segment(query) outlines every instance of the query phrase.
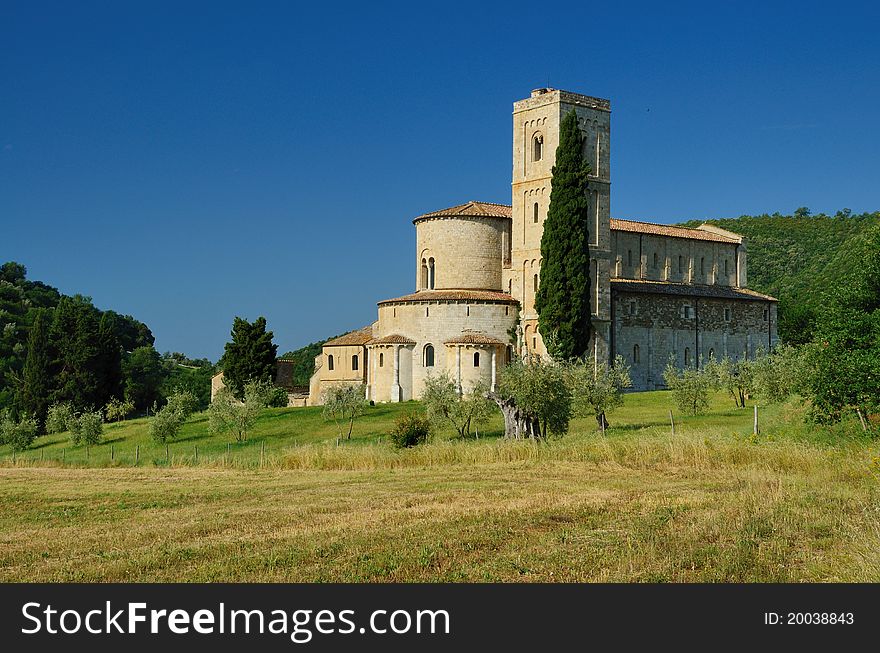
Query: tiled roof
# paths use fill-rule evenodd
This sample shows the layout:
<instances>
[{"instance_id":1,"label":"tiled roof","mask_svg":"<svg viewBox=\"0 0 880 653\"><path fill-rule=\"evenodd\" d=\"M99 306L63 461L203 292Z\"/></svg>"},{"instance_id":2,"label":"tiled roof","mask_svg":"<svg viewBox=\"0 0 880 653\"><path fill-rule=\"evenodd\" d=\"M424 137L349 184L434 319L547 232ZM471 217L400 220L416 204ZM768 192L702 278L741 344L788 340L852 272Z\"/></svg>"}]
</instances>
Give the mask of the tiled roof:
<instances>
[{"instance_id":1,"label":"tiled roof","mask_svg":"<svg viewBox=\"0 0 880 653\"><path fill-rule=\"evenodd\" d=\"M471 332L471 333L466 332L458 336L444 341L444 344L466 344L489 345L497 345L504 344L499 340L482 333Z\"/></svg>"},{"instance_id":2,"label":"tiled roof","mask_svg":"<svg viewBox=\"0 0 880 653\"><path fill-rule=\"evenodd\" d=\"M416 302L445 301L472 301L502 303L513 303L517 301L510 295L501 291L479 290L462 290L451 289L447 290L423 290L407 295L378 302L379 305L393 303Z\"/></svg>"},{"instance_id":3,"label":"tiled roof","mask_svg":"<svg viewBox=\"0 0 880 653\"><path fill-rule=\"evenodd\" d=\"M433 218L466 216L471 217L496 217L509 218L513 215L511 205L484 202L470 201L467 203L428 213L416 217L413 221L414 222L424 219Z\"/></svg>"},{"instance_id":4,"label":"tiled roof","mask_svg":"<svg viewBox=\"0 0 880 653\"><path fill-rule=\"evenodd\" d=\"M339 337L326 342L323 346L344 346L363 345L367 342L372 339L372 327L368 326L361 329L350 332Z\"/></svg>"},{"instance_id":5,"label":"tiled roof","mask_svg":"<svg viewBox=\"0 0 880 653\"><path fill-rule=\"evenodd\" d=\"M405 336L397 334L391 334L383 337L370 340L367 344L373 345L378 344L415 344L415 341Z\"/></svg>"},{"instance_id":6,"label":"tiled roof","mask_svg":"<svg viewBox=\"0 0 880 653\"><path fill-rule=\"evenodd\" d=\"M717 285L707 285L652 281L646 280L634 280L612 279L611 286L613 291L686 296L752 300L777 301L775 298L749 289Z\"/></svg>"},{"instance_id":7,"label":"tiled roof","mask_svg":"<svg viewBox=\"0 0 880 653\"><path fill-rule=\"evenodd\" d=\"M710 231L635 221L616 219L610 219L610 230L674 237L736 244L741 242L741 238L730 237Z\"/></svg>"}]
</instances>

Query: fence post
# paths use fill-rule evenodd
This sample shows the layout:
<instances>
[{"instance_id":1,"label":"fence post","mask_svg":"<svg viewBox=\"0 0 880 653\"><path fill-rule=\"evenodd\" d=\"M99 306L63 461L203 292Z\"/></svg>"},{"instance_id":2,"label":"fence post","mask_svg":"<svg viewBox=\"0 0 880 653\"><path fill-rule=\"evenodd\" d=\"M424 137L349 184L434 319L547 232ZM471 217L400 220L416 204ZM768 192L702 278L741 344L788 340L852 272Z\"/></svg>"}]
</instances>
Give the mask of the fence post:
<instances>
[{"instance_id":1,"label":"fence post","mask_svg":"<svg viewBox=\"0 0 880 653\"><path fill-rule=\"evenodd\" d=\"M139 445L140 444L136 445L136 466L139 462Z\"/></svg>"},{"instance_id":2,"label":"fence post","mask_svg":"<svg viewBox=\"0 0 880 653\"><path fill-rule=\"evenodd\" d=\"M66 460L66 448L63 448L62 451L62 463L64 464Z\"/></svg>"},{"instance_id":3,"label":"fence post","mask_svg":"<svg viewBox=\"0 0 880 653\"><path fill-rule=\"evenodd\" d=\"M754 419L753 434L758 436L759 431L758 412L758 408L757 403L754 407Z\"/></svg>"},{"instance_id":4,"label":"fence post","mask_svg":"<svg viewBox=\"0 0 880 653\"><path fill-rule=\"evenodd\" d=\"M260 460L260 467L264 467L264 457L265 441L261 441Z\"/></svg>"},{"instance_id":5,"label":"fence post","mask_svg":"<svg viewBox=\"0 0 880 653\"><path fill-rule=\"evenodd\" d=\"M14 466L16 463L16 451L13 447L12 454L12 462Z\"/></svg>"},{"instance_id":6,"label":"fence post","mask_svg":"<svg viewBox=\"0 0 880 653\"><path fill-rule=\"evenodd\" d=\"M111 461L114 461L115 459L115 453L114 446L115 445L111 444Z\"/></svg>"},{"instance_id":7,"label":"fence post","mask_svg":"<svg viewBox=\"0 0 880 653\"><path fill-rule=\"evenodd\" d=\"M90 445L87 445L87 463L91 462L90 461Z\"/></svg>"},{"instance_id":8,"label":"fence post","mask_svg":"<svg viewBox=\"0 0 880 653\"><path fill-rule=\"evenodd\" d=\"M672 435L675 436L675 424L673 414L671 409L669 410L669 414L671 425Z\"/></svg>"},{"instance_id":9,"label":"fence post","mask_svg":"<svg viewBox=\"0 0 880 653\"><path fill-rule=\"evenodd\" d=\"M197 445L194 445L194 461L196 465L198 462L198 449Z\"/></svg>"},{"instance_id":10,"label":"fence post","mask_svg":"<svg viewBox=\"0 0 880 653\"><path fill-rule=\"evenodd\" d=\"M165 451L166 463L169 463L169 448L167 444L165 446Z\"/></svg>"},{"instance_id":11,"label":"fence post","mask_svg":"<svg viewBox=\"0 0 880 653\"><path fill-rule=\"evenodd\" d=\"M336 443L336 447L339 447L339 444L340 440L337 436Z\"/></svg>"},{"instance_id":12,"label":"fence post","mask_svg":"<svg viewBox=\"0 0 880 653\"><path fill-rule=\"evenodd\" d=\"M41 447L40 454L40 459L41 463L43 462L44 458L44 451Z\"/></svg>"}]
</instances>

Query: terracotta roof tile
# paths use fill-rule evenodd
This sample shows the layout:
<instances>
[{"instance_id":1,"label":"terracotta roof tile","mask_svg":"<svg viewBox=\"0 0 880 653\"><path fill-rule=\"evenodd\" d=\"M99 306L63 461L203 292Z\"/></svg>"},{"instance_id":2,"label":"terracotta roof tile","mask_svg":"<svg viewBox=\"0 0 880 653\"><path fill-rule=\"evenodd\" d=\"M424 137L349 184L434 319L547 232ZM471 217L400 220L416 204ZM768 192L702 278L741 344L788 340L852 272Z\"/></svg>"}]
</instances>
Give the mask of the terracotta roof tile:
<instances>
[{"instance_id":1,"label":"terracotta roof tile","mask_svg":"<svg viewBox=\"0 0 880 653\"><path fill-rule=\"evenodd\" d=\"M368 326L361 329L350 332L326 342L323 346L346 346L363 345L373 338L372 327Z\"/></svg>"},{"instance_id":2,"label":"terracotta roof tile","mask_svg":"<svg viewBox=\"0 0 880 653\"><path fill-rule=\"evenodd\" d=\"M610 219L610 230L683 238L695 240L701 240L736 244L741 242L741 238L730 237L709 231L643 222L617 219Z\"/></svg>"},{"instance_id":3,"label":"terracotta roof tile","mask_svg":"<svg viewBox=\"0 0 880 653\"><path fill-rule=\"evenodd\" d=\"M634 280L612 279L611 284L612 290L617 291L641 293L706 297L726 299L760 300L777 302L776 298L749 289L726 286L691 284L642 280Z\"/></svg>"},{"instance_id":4,"label":"terracotta roof tile","mask_svg":"<svg viewBox=\"0 0 880 653\"><path fill-rule=\"evenodd\" d=\"M469 332L471 333L466 332L458 336L444 341L444 344L467 344L490 345L499 345L504 344L499 340L483 333Z\"/></svg>"},{"instance_id":5,"label":"terracotta roof tile","mask_svg":"<svg viewBox=\"0 0 880 653\"><path fill-rule=\"evenodd\" d=\"M415 341L405 336L397 334L391 334L383 337L370 340L367 344L373 345L378 344L415 344Z\"/></svg>"},{"instance_id":6,"label":"terracotta roof tile","mask_svg":"<svg viewBox=\"0 0 880 653\"><path fill-rule=\"evenodd\" d=\"M474 301L498 303L513 303L518 302L510 295L501 291L481 290L447 289L449 290L423 290L407 295L378 302L379 305L393 303L444 301Z\"/></svg>"},{"instance_id":7,"label":"terracotta roof tile","mask_svg":"<svg viewBox=\"0 0 880 653\"><path fill-rule=\"evenodd\" d=\"M466 203L417 216L412 222L430 218L455 217L461 216L474 217L494 217L509 218L513 215L511 205L484 202L470 201Z\"/></svg>"}]
</instances>

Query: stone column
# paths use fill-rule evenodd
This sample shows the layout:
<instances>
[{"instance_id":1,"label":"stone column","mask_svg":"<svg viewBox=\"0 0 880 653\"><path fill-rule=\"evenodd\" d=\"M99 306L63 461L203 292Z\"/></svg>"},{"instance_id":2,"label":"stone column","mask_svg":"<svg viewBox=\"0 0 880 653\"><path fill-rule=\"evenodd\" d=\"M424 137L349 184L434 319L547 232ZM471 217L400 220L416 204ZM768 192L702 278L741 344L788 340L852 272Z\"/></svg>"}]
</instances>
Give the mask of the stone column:
<instances>
[{"instance_id":1,"label":"stone column","mask_svg":"<svg viewBox=\"0 0 880 653\"><path fill-rule=\"evenodd\" d=\"M401 389L399 383L400 353L400 345L393 345L394 349L393 364L393 383L391 391L391 402L400 402L402 398Z\"/></svg>"},{"instance_id":2,"label":"stone column","mask_svg":"<svg viewBox=\"0 0 880 653\"><path fill-rule=\"evenodd\" d=\"M461 395L462 394L461 369L461 345L456 345L456 385L458 394Z\"/></svg>"},{"instance_id":3,"label":"stone column","mask_svg":"<svg viewBox=\"0 0 880 653\"><path fill-rule=\"evenodd\" d=\"M496 385L496 367L497 347L493 346L491 350L491 380L490 391L495 393Z\"/></svg>"},{"instance_id":4,"label":"stone column","mask_svg":"<svg viewBox=\"0 0 880 653\"><path fill-rule=\"evenodd\" d=\"M374 400L372 393L372 387L374 380L375 370L374 352L369 347L365 347L365 355L368 363L367 374L367 383L365 391L365 397L367 401Z\"/></svg>"}]
</instances>

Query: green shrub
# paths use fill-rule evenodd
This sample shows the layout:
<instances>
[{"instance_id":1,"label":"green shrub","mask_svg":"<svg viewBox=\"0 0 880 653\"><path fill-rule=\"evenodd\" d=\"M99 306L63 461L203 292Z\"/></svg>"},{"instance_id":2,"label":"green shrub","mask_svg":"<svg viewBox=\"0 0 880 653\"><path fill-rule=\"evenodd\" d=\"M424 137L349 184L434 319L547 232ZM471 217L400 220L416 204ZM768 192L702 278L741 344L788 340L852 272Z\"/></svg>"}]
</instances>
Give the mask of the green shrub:
<instances>
[{"instance_id":1,"label":"green shrub","mask_svg":"<svg viewBox=\"0 0 880 653\"><path fill-rule=\"evenodd\" d=\"M288 406L288 393L283 387L274 387L268 392L267 401L267 407L284 408Z\"/></svg>"},{"instance_id":2,"label":"green shrub","mask_svg":"<svg viewBox=\"0 0 880 653\"><path fill-rule=\"evenodd\" d=\"M194 394L186 390L176 390L168 398L166 405L157 411L150 423L150 430L152 438L159 443L164 443L168 440L176 438L180 428L198 407L198 401Z\"/></svg>"},{"instance_id":3,"label":"green shrub","mask_svg":"<svg viewBox=\"0 0 880 653\"><path fill-rule=\"evenodd\" d=\"M63 432L68 430L68 424L74 416L74 412L70 403L63 402L52 404L49 408L46 423L46 432L50 434Z\"/></svg>"},{"instance_id":4,"label":"green shrub","mask_svg":"<svg viewBox=\"0 0 880 653\"><path fill-rule=\"evenodd\" d=\"M99 410L96 411L87 411L79 415L73 414L69 417L66 428L70 431L73 444L77 445L81 443L91 445L100 443L103 430L103 413Z\"/></svg>"},{"instance_id":5,"label":"green shrub","mask_svg":"<svg viewBox=\"0 0 880 653\"><path fill-rule=\"evenodd\" d=\"M427 418L415 413L409 413L398 418L393 429L390 434L391 441L396 448L404 448L413 447L426 442L429 438L431 429L430 422Z\"/></svg>"},{"instance_id":6,"label":"green shrub","mask_svg":"<svg viewBox=\"0 0 880 653\"><path fill-rule=\"evenodd\" d=\"M13 420L9 412L5 412L0 419L0 443L10 445L12 449L18 451L26 449L31 445L36 436L37 426L35 419L24 418L17 422Z\"/></svg>"},{"instance_id":7,"label":"green shrub","mask_svg":"<svg viewBox=\"0 0 880 653\"><path fill-rule=\"evenodd\" d=\"M691 415L704 414L709 408L709 393L715 383L712 373L688 367L680 371L670 362L665 369L663 376L665 383L671 391L679 409Z\"/></svg>"}]
</instances>

